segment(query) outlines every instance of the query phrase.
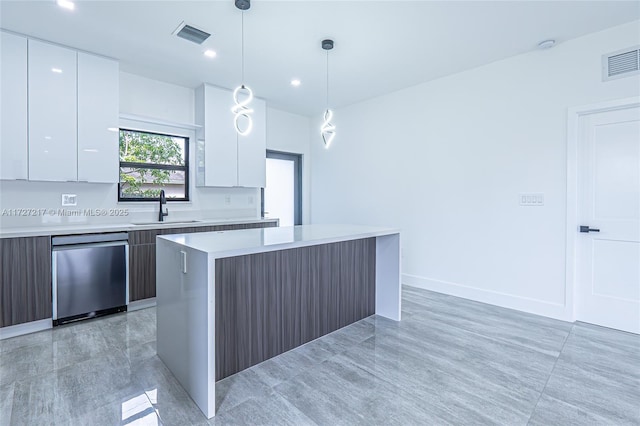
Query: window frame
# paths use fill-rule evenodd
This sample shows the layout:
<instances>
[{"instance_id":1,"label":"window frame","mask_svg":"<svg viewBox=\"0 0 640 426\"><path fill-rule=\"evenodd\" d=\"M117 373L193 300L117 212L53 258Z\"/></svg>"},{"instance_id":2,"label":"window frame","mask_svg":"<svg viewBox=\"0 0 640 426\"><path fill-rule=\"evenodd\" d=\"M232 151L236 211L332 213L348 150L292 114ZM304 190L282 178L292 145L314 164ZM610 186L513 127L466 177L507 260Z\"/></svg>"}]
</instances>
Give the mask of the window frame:
<instances>
[{"instance_id":1,"label":"window frame","mask_svg":"<svg viewBox=\"0 0 640 426\"><path fill-rule=\"evenodd\" d=\"M139 197L135 198L129 197L125 198L121 197L121 191L120 172L123 167L138 168L161 170L175 170L184 171L185 175L185 197L181 198L172 198L166 197L167 202L190 202L189 179L189 148L190 138L187 136L176 134L165 133L120 127L118 130L118 134L122 131L126 131L167 137L184 139L184 147L185 165L183 166L149 163L125 162L119 160L118 174L119 178L117 187L118 198L118 202L157 202L160 198L145 198ZM118 147L120 150L120 136L118 139Z\"/></svg>"}]
</instances>

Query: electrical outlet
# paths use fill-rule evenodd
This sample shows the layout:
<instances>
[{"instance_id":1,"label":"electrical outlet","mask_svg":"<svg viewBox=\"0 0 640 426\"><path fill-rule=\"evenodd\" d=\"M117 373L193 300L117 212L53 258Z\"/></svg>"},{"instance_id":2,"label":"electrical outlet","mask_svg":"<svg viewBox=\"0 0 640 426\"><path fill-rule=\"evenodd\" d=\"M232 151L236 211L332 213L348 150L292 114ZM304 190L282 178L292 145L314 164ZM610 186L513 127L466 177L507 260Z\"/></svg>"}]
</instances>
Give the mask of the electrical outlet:
<instances>
[{"instance_id":1,"label":"electrical outlet","mask_svg":"<svg viewBox=\"0 0 640 426\"><path fill-rule=\"evenodd\" d=\"M225 203L226 205L230 205L231 203L231 199L230 195L226 195L225 198Z\"/></svg>"},{"instance_id":2,"label":"electrical outlet","mask_svg":"<svg viewBox=\"0 0 640 426\"><path fill-rule=\"evenodd\" d=\"M519 193L519 204L522 206L544 206L544 193Z\"/></svg>"},{"instance_id":3,"label":"electrical outlet","mask_svg":"<svg viewBox=\"0 0 640 426\"><path fill-rule=\"evenodd\" d=\"M254 197L252 196L248 196L248 203L249 205L253 205L254 201Z\"/></svg>"},{"instance_id":4,"label":"electrical outlet","mask_svg":"<svg viewBox=\"0 0 640 426\"><path fill-rule=\"evenodd\" d=\"M75 194L62 194L61 201L62 206L76 206L77 204L77 195Z\"/></svg>"}]
</instances>

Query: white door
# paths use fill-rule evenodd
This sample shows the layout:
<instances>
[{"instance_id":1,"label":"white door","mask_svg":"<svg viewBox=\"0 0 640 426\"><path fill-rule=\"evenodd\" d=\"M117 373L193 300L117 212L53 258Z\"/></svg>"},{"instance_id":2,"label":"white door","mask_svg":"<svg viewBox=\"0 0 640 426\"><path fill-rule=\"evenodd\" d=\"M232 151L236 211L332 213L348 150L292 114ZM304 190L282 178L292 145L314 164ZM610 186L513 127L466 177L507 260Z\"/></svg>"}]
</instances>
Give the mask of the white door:
<instances>
[{"instance_id":1,"label":"white door","mask_svg":"<svg viewBox=\"0 0 640 426\"><path fill-rule=\"evenodd\" d=\"M634 107L582 116L580 121L578 171L578 220L583 229L578 229L576 313L577 320L635 333L640 333L640 108Z\"/></svg>"}]
</instances>

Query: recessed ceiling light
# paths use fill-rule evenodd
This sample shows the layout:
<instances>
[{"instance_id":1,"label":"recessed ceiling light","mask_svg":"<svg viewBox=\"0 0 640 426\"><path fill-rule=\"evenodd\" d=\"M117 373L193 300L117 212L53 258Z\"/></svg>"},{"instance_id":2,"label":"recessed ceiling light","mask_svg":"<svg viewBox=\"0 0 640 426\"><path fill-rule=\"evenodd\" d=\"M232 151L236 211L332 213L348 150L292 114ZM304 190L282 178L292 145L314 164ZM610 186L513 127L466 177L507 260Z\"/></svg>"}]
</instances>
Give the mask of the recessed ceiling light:
<instances>
[{"instance_id":1,"label":"recessed ceiling light","mask_svg":"<svg viewBox=\"0 0 640 426\"><path fill-rule=\"evenodd\" d=\"M58 0L56 1L58 5L58 6L70 10L74 10L75 6L73 2L68 0Z\"/></svg>"},{"instance_id":2,"label":"recessed ceiling light","mask_svg":"<svg viewBox=\"0 0 640 426\"><path fill-rule=\"evenodd\" d=\"M295 87L297 87L301 85L301 81L298 79L295 79L291 80L291 85Z\"/></svg>"},{"instance_id":3,"label":"recessed ceiling light","mask_svg":"<svg viewBox=\"0 0 640 426\"><path fill-rule=\"evenodd\" d=\"M62 70L58 68L52 68L51 71L55 73L62 73Z\"/></svg>"},{"instance_id":4,"label":"recessed ceiling light","mask_svg":"<svg viewBox=\"0 0 640 426\"><path fill-rule=\"evenodd\" d=\"M204 51L204 55L207 57L211 58L215 58L217 55L217 54L214 50L208 49Z\"/></svg>"},{"instance_id":5,"label":"recessed ceiling light","mask_svg":"<svg viewBox=\"0 0 640 426\"><path fill-rule=\"evenodd\" d=\"M556 43L556 41L552 39L547 40L542 41L538 44L538 48L541 49L548 49L553 47Z\"/></svg>"}]
</instances>

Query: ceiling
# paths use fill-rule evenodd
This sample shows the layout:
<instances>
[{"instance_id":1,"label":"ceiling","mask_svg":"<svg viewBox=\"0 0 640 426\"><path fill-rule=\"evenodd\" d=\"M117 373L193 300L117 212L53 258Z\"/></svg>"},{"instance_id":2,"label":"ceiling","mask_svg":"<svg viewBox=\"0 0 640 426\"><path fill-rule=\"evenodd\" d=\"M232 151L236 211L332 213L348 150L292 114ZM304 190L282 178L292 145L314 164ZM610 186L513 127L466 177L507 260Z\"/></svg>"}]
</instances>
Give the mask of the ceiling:
<instances>
[{"instance_id":1,"label":"ceiling","mask_svg":"<svg viewBox=\"0 0 640 426\"><path fill-rule=\"evenodd\" d=\"M640 18L640 1L465 1L283 1L253 0L251 9L245 12L245 81L258 97L266 99L270 105L305 115L317 114L325 107L326 83L326 55L319 45L323 38L334 38L336 47L329 54L331 107L340 107L423 82L532 50L542 40L552 38L560 42ZM63 10L53 1L4 1L0 1L0 26L6 29L119 59L123 71L193 88L204 82L232 89L240 83L241 12L234 7L233 0L215 1L76 1L75 11ZM172 33L182 21L213 34L202 46L175 37ZM205 58L202 53L208 47L218 52L215 59ZM299 78L303 84L296 88L290 85L291 78Z\"/></svg>"}]
</instances>

